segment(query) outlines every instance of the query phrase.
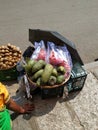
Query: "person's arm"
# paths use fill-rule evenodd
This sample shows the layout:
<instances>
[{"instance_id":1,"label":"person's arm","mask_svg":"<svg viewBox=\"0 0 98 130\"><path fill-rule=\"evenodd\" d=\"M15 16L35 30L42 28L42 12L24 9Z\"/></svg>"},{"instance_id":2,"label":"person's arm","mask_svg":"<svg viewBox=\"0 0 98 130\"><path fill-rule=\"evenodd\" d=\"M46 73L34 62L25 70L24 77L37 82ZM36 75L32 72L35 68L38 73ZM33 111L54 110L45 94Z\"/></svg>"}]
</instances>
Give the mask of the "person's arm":
<instances>
[{"instance_id":1,"label":"person's arm","mask_svg":"<svg viewBox=\"0 0 98 130\"><path fill-rule=\"evenodd\" d=\"M30 113L33 109L34 111L34 105L27 104L23 106L23 107L19 105L11 98L10 98L6 105L8 109L22 114L26 113Z\"/></svg>"},{"instance_id":2,"label":"person's arm","mask_svg":"<svg viewBox=\"0 0 98 130\"><path fill-rule=\"evenodd\" d=\"M9 93L5 86L6 85L3 85L0 81L0 91L3 95L3 100L4 98L3 103L4 104L8 107L7 108L11 110L22 114L25 113L30 113L33 109L34 111L34 105L27 104L23 106L23 107L19 105L11 98L10 97Z\"/></svg>"}]
</instances>

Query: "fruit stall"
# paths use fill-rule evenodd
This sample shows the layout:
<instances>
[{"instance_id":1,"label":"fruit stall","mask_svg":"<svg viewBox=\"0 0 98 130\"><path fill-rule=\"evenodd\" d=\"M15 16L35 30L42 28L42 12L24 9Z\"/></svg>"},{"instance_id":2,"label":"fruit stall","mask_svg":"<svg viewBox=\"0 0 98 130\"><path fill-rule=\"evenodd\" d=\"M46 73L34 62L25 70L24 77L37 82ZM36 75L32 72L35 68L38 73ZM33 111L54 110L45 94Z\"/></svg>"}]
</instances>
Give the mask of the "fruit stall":
<instances>
[{"instance_id":1,"label":"fruit stall","mask_svg":"<svg viewBox=\"0 0 98 130\"><path fill-rule=\"evenodd\" d=\"M29 29L29 41L31 42L31 46L28 47L23 54L23 56L26 62L25 69L28 79L30 86L40 87L42 100L43 99L47 97L56 96L62 97L63 95L64 89L67 85L68 92L70 92L82 89L84 85L87 75L87 74L83 67L83 62L80 57L77 50L76 49L75 44L70 41L58 33L53 31L42 30L36 29ZM33 66L31 71L29 64L33 64L30 66L34 65ZM28 60L32 59L32 63ZM28 68L29 66L29 70Z\"/></svg>"},{"instance_id":2,"label":"fruit stall","mask_svg":"<svg viewBox=\"0 0 98 130\"><path fill-rule=\"evenodd\" d=\"M70 41L57 32L53 31L42 30L36 29L29 29L29 41L31 42L31 46L27 46L29 47L22 53L19 47L17 47L8 43L6 46L2 45L0 48L0 81L16 80L20 78L20 81L23 82L26 89L27 96L28 98L32 95L31 94L38 90L41 94L41 98L43 99L54 96L60 97L64 96L63 95L65 87L68 91L68 93L82 89L84 85L87 76L87 72L84 70L83 66L83 62L79 55L79 54L75 46L75 44Z\"/></svg>"}]
</instances>

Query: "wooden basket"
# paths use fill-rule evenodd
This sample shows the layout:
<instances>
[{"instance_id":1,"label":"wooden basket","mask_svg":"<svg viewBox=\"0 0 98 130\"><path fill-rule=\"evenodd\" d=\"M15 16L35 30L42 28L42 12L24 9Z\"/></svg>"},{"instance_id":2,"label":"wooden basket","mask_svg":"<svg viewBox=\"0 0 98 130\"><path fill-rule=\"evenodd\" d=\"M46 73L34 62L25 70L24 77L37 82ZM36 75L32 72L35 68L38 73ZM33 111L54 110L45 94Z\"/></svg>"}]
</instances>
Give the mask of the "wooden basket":
<instances>
[{"instance_id":1,"label":"wooden basket","mask_svg":"<svg viewBox=\"0 0 98 130\"><path fill-rule=\"evenodd\" d=\"M60 84L55 85L51 86L47 85L43 86L36 86L38 85L34 82L27 76L29 83L35 87L46 88L54 88L59 87L63 85L69 80L70 76L69 74L68 76L65 80L65 81Z\"/></svg>"},{"instance_id":2,"label":"wooden basket","mask_svg":"<svg viewBox=\"0 0 98 130\"><path fill-rule=\"evenodd\" d=\"M0 69L0 81L7 81L16 80L18 75L17 68L16 70L16 65L17 63L16 64L8 68L4 69ZM20 60L16 62L18 62L22 60L20 59Z\"/></svg>"}]
</instances>

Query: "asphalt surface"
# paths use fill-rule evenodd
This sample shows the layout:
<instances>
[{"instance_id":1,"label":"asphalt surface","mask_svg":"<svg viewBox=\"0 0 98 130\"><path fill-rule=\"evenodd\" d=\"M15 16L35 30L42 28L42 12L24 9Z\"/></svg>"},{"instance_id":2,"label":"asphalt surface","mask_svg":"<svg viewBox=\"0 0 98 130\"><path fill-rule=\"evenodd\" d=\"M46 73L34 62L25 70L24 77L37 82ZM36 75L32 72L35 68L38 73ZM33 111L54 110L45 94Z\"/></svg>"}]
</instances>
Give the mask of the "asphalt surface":
<instances>
[{"instance_id":1,"label":"asphalt surface","mask_svg":"<svg viewBox=\"0 0 98 130\"><path fill-rule=\"evenodd\" d=\"M10 42L11 43L15 45L20 47L23 52L31 43L28 40L28 30L29 28L36 29L40 29L56 31L58 32L71 41L75 43L77 49L84 63L89 63L93 61L94 61L94 59L98 58L98 16L97 11L98 13L98 0L91 0L93 1L87 0L40 0L21 0L23 1L17 0L10 0L4 1L6 0L0 0L0 45L5 44Z\"/></svg>"}]
</instances>

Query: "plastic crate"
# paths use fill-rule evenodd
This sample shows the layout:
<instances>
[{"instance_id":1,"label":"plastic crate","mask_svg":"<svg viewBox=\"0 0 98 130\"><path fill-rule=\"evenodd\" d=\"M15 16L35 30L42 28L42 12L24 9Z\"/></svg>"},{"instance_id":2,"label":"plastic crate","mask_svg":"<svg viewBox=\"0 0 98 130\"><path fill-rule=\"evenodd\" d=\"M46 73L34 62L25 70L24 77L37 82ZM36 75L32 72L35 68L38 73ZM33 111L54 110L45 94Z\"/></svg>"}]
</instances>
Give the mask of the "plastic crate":
<instances>
[{"instance_id":1,"label":"plastic crate","mask_svg":"<svg viewBox=\"0 0 98 130\"><path fill-rule=\"evenodd\" d=\"M84 69L79 62L75 62L77 63L73 63L73 67L71 72L71 76L68 82L67 83L68 92L79 90L83 88L87 75L86 69L85 71Z\"/></svg>"},{"instance_id":2,"label":"plastic crate","mask_svg":"<svg viewBox=\"0 0 98 130\"><path fill-rule=\"evenodd\" d=\"M54 88L41 88L41 97L42 99L49 98L54 97L52 96L58 97L62 97L63 95L64 89L64 85L62 85L62 86Z\"/></svg>"},{"instance_id":3,"label":"plastic crate","mask_svg":"<svg viewBox=\"0 0 98 130\"><path fill-rule=\"evenodd\" d=\"M4 70L0 70L0 81L8 81L17 79L18 73L16 69L16 66L15 66L12 68Z\"/></svg>"}]
</instances>

